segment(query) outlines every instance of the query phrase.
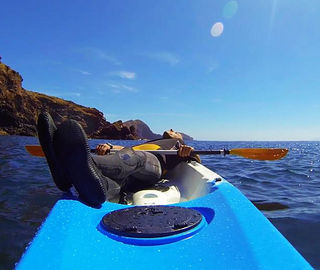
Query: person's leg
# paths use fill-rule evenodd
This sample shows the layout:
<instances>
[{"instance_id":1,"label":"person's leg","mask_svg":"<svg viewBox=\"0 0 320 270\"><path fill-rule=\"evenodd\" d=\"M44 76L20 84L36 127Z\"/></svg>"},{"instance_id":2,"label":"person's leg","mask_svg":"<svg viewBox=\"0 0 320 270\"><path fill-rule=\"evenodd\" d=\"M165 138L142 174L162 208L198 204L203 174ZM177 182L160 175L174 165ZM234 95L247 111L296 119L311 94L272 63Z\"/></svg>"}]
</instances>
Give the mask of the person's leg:
<instances>
[{"instance_id":1,"label":"person's leg","mask_svg":"<svg viewBox=\"0 0 320 270\"><path fill-rule=\"evenodd\" d=\"M150 153L146 152L139 151L135 151L130 148L124 148L116 153L108 155L97 155L93 154L92 157L95 163L104 175L116 180L121 186L123 181L129 176L136 178L140 181L152 184L156 182L160 179L162 170L160 163L156 156Z\"/></svg>"},{"instance_id":2,"label":"person's leg","mask_svg":"<svg viewBox=\"0 0 320 270\"><path fill-rule=\"evenodd\" d=\"M116 180L121 186L120 199L119 203L126 204L131 201L127 199L128 194L131 194L143 189L152 188L159 180L161 176L161 164L155 155L147 152L134 151L130 148L125 148L114 154L106 155L97 155L93 154L92 156L95 163L104 175L108 176Z\"/></svg>"},{"instance_id":3,"label":"person's leg","mask_svg":"<svg viewBox=\"0 0 320 270\"><path fill-rule=\"evenodd\" d=\"M37 128L39 141L43 150L45 154L50 171L53 179L56 185L59 189L63 191L67 191L71 188L72 184L68 179L67 174L59 160L57 158L53 148L53 136L57 129L52 118L49 113L43 112L39 114L37 125Z\"/></svg>"},{"instance_id":4,"label":"person's leg","mask_svg":"<svg viewBox=\"0 0 320 270\"><path fill-rule=\"evenodd\" d=\"M53 144L56 155L65 168L72 183L77 190L81 199L88 204L93 206L97 206L104 202L106 199L109 200L120 192L120 186L112 180L102 175L99 169L97 169L91 156L89 147L87 141L87 137L80 124L73 120L69 120L62 123L58 128L54 135Z\"/></svg>"}]
</instances>

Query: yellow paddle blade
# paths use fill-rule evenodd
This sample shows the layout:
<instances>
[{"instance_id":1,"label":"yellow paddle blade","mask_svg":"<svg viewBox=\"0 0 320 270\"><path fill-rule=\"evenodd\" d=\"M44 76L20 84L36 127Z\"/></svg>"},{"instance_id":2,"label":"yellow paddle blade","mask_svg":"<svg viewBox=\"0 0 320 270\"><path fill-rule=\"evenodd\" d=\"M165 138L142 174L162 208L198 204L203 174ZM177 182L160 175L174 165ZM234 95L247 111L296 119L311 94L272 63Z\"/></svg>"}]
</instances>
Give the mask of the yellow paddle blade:
<instances>
[{"instance_id":1,"label":"yellow paddle blade","mask_svg":"<svg viewBox=\"0 0 320 270\"><path fill-rule=\"evenodd\" d=\"M160 149L160 146L155 144L142 144L140 145L135 146L134 145L133 150L145 150L143 151L152 150L156 150Z\"/></svg>"},{"instance_id":2,"label":"yellow paddle blade","mask_svg":"<svg viewBox=\"0 0 320 270\"><path fill-rule=\"evenodd\" d=\"M230 154L237 155L247 158L251 159L260 160L278 160L282 158L287 155L288 151L288 149L284 149L278 148L280 149L268 148L244 148L242 149L234 149L230 150Z\"/></svg>"},{"instance_id":3,"label":"yellow paddle blade","mask_svg":"<svg viewBox=\"0 0 320 270\"><path fill-rule=\"evenodd\" d=\"M45 157L45 155L43 151L41 146L39 145L26 145L25 148L31 155L41 157Z\"/></svg>"}]
</instances>

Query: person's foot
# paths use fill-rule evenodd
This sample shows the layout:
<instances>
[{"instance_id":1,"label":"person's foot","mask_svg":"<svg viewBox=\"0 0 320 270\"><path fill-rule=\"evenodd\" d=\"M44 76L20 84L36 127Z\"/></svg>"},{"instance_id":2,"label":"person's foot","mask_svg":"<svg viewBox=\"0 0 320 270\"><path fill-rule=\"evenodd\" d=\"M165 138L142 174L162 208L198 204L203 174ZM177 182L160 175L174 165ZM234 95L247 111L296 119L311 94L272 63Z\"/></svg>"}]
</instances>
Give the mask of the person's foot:
<instances>
[{"instance_id":1,"label":"person's foot","mask_svg":"<svg viewBox=\"0 0 320 270\"><path fill-rule=\"evenodd\" d=\"M63 169L60 162L57 158L53 148L53 138L54 134L57 129L52 118L48 112L41 112L38 117L37 128L39 141L43 150L45 154L50 171L53 179L56 185L59 189L63 191L67 191L71 188L72 184L68 180L66 173Z\"/></svg>"},{"instance_id":2,"label":"person's foot","mask_svg":"<svg viewBox=\"0 0 320 270\"><path fill-rule=\"evenodd\" d=\"M100 171L96 167L91 157L90 150L87 141L87 137L80 124L73 120L69 120L62 123L54 135L53 145L57 156L64 165L68 173L69 178L79 194L79 198L86 203L92 206L100 206L106 199L108 193L109 183L108 185L109 179L102 175Z\"/></svg>"}]
</instances>

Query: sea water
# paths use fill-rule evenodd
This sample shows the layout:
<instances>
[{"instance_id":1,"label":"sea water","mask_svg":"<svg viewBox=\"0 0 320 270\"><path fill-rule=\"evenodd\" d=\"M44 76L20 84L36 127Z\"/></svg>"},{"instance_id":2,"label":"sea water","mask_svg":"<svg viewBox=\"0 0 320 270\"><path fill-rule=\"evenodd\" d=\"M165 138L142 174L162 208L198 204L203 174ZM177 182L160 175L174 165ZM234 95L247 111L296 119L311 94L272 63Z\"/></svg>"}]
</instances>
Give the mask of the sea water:
<instances>
[{"instance_id":1,"label":"sea water","mask_svg":"<svg viewBox=\"0 0 320 270\"><path fill-rule=\"evenodd\" d=\"M211 149L226 149L255 147L288 148L290 153L283 159L278 161L256 161L234 156L202 156L202 163L222 176L242 191L264 214L292 244L316 269L320 269L320 142L226 142L204 141L191 141L187 143L198 150ZM11 269L19 259L54 204L62 194L55 186L51 178L45 159L30 156L23 147L29 144L38 144L37 138L16 136L0 136L0 269ZM140 143L136 141L111 141L111 143L127 146ZM92 148L103 140L90 140L89 144Z\"/></svg>"}]
</instances>

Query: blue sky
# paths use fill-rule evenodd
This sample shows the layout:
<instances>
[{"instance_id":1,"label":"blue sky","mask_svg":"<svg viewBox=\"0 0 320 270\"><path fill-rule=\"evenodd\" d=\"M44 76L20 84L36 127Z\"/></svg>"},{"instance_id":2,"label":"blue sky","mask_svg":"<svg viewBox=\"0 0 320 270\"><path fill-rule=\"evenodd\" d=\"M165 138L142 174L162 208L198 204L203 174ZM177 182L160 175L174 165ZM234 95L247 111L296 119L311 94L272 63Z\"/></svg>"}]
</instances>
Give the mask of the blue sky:
<instances>
[{"instance_id":1,"label":"blue sky","mask_svg":"<svg viewBox=\"0 0 320 270\"><path fill-rule=\"evenodd\" d=\"M154 132L160 133L169 128L182 131L200 140L320 140L320 1L265 0L217 1L195 0L191 1L179 0L142 0L50 1L46 0L17 1L3 1L1 8L0 53L3 62L15 69L24 77L23 86L27 89L59 97L102 110L108 121L140 119L146 122Z\"/></svg>"}]
</instances>

